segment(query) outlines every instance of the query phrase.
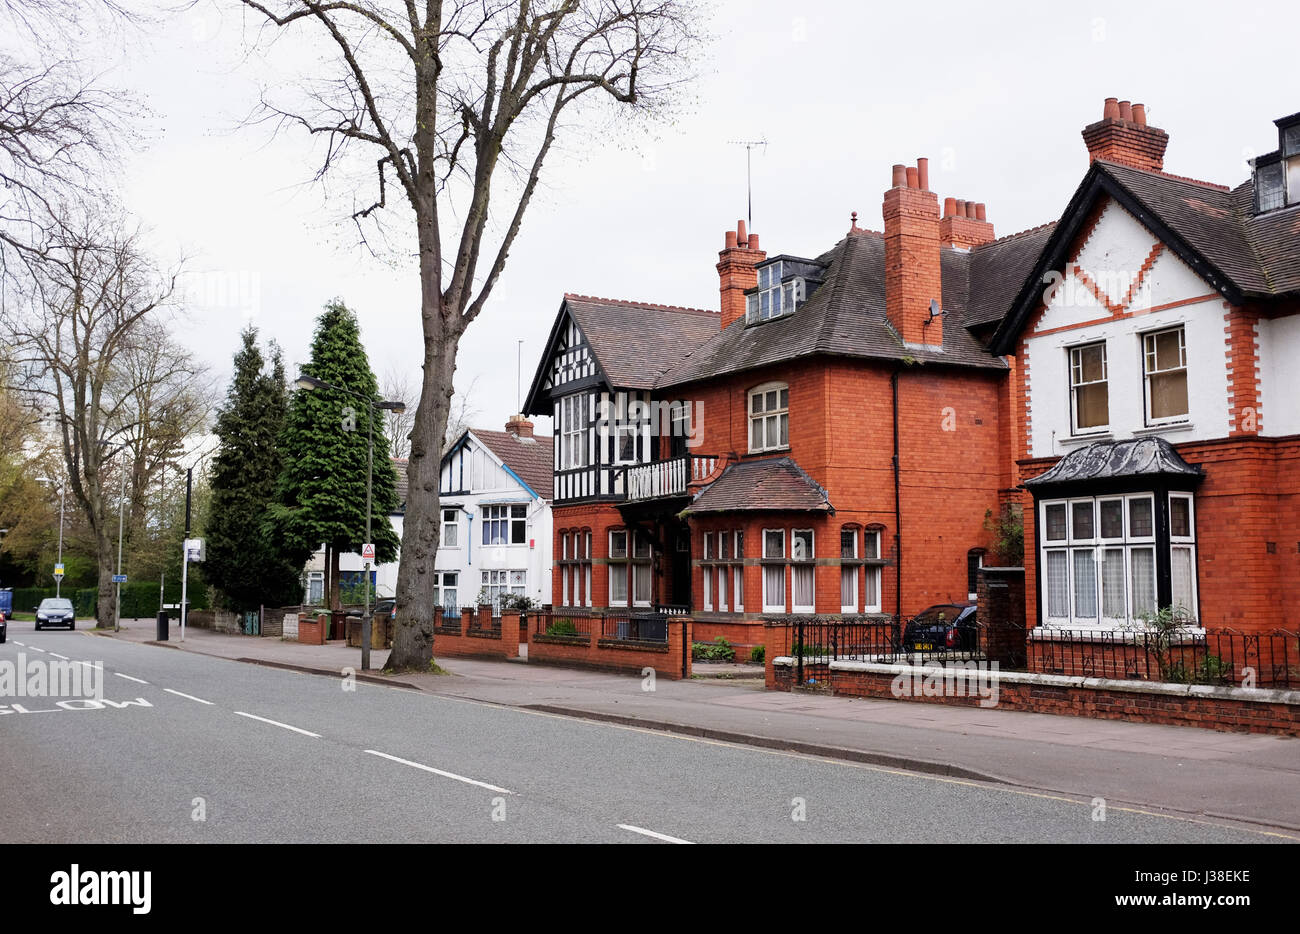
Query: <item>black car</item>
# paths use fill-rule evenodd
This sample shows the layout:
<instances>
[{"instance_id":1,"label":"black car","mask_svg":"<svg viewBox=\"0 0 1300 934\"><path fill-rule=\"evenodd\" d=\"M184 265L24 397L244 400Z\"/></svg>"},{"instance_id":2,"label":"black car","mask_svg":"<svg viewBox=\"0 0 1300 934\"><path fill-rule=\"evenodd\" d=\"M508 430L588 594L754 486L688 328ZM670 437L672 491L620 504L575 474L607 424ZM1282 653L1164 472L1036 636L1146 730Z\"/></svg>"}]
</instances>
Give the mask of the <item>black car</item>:
<instances>
[{"instance_id":1,"label":"black car","mask_svg":"<svg viewBox=\"0 0 1300 934\"><path fill-rule=\"evenodd\" d=\"M386 614L391 618L395 618L396 614L395 609L395 600L389 599L385 599L376 603L373 610L372 617Z\"/></svg>"},{"instance_id":2,"label":"black car","mask_svg":"<svg viewBox=\"0 0 1300 934\"><path fill-rule=\"evenodd\" d=\"M910 652L938 652L951 651L974 652L977 647L977 604L967 602L932 606L920 612L907 623L903 635L903 650Z\"/></svg>"},{"instance_id":3,"label":"black car","mask_svg":"<svg viewBox=\"0 0 1300 934\"><path fill-rule=\"evenodd\" d=\"M66 598L45 598L36 609L35 628L38 631L51 626L65 626L70 630L75 628L75 612L72 602Z\"/></svg>"}]
</instances>

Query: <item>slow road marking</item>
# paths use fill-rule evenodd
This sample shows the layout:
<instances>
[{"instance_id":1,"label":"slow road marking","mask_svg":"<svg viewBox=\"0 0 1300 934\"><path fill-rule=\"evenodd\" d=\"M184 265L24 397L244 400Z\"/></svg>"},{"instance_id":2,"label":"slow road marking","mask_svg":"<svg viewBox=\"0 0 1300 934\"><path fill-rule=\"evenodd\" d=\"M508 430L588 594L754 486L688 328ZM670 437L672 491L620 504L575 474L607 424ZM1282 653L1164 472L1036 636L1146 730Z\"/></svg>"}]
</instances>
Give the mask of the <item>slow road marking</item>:
<instances>
[{"instance_id":1,"label":"slow road marking","mask_svg":"<svg viewBox=\"0 0 1300 934\"><path fill-rule=\"evenodd\" d=\"M284 723L248 713L239 711L233 711L238 715L243 717L279 727L304 735L315 738L321 738L319 734Z\"/></svg>"},{"instance_id":2,"label":"slow road marking","mask_svg":"<svg viewBox=\"0 0 1300 934\"><path fill-rule=\"evenodd\" d=\"M163 690L169 693L206 705L214 705L212 702L187 694L175 690L170 688L164 688Z\"/></svg>"},{"instance_id":3,"label":"slow road marking","mask_svg":"<svg viewBox=\"0 0 1300 934\"><path fill-rule=\"evenodd\" d=\"M620 829L652 838L668 843L693 845L693 842L632 825L622 824L616 825Z\"/></svg>"},{"instance_id":4,"label":"slow road marking","mask_svg":"<svg viewBox=\"0 0 1300 934\"><path fill-rule=\"evenodd\" d=\"M500 787L436 768L407 760L374 750L366 749L366 753L421 770L446 778L502 794L512 795L515 793Z\"/></svg>"}]
</instances>

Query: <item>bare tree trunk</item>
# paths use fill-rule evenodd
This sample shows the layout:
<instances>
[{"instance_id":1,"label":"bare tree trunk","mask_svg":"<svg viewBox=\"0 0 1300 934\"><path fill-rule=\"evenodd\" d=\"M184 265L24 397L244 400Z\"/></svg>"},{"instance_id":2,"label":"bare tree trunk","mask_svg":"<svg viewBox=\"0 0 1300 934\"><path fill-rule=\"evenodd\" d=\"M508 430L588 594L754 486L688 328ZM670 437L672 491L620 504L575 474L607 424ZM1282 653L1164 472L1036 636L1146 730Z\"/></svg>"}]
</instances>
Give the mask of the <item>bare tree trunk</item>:
<instances>
[{"instance_id":1,"label":"bare tree trunk","mask_svg":"<svg viewBox=\"0 0 1300 934\"><path fill-rule=\"evenodd\" d=\"M328 573L330 590L329 591L329 606L332 611L336 611L342 609L341 596L340 571L340 556L337 548L327 546L329 572Z\"/></svg>"},{"instance_id":2,"label":"bare tree trunk","mask_svg":"<svg viewBox=\"0 0 1300 934\"><path fill-rule=\"evenodd\" d=\"M425 301L426 358L419 406L415 417L408 467L408 495L396 592L398 616L394 629L393 644L387 666L389 670L427 669L433 656L433 621L437 597L434 565L440 538L439 486L442 444L450 411L459 335L447 335L438 312L428 313L429 299Z\"/></svg>"}]
</instances>

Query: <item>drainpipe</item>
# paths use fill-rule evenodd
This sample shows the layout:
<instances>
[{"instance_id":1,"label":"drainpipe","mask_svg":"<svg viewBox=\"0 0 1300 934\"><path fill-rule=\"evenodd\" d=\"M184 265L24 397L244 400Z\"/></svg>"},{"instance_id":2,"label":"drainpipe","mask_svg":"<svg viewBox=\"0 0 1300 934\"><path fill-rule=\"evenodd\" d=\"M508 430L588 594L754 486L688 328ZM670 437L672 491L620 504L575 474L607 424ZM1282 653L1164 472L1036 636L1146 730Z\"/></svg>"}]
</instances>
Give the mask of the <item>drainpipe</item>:
<instances>
[{"instance_id":1,"label":"drainpipe","mask_svg":"<svg viewBox=\"0 0 1300 934\"><path fill-rule=\"evenodd\" d=\"M893 456L892 461L894 480L896 578L896 618L898 629L897 635L901 639L902 615L902 585L903 554L901 532L901 485L899 423L899 370L895 369L891 375L893 434Z\"/></svg>"}]
</instances>

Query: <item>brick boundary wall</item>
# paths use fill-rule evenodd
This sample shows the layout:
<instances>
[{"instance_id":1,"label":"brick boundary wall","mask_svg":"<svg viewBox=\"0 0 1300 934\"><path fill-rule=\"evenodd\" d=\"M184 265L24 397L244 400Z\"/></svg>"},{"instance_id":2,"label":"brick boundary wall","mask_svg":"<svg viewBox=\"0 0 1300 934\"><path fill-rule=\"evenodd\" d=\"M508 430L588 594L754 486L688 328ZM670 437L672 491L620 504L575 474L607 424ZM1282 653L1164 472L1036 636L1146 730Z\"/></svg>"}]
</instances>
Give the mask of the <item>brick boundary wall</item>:
<instances>
[{"instance_id":1,"label":"brick boundary wall","mask_svg":"<svg viewBox=\"0 0 1300 934\"><path fill-rule=\"evenodd\" d=\"M692 667L690 645L693 635L693 619L672 616L668 621L668 644L604 638L597 632L587 635L550 635L530 633L528 645L528 662L640 674L645 667L653 668L657 675L673 680L691 677Z\"/></svg>"},{"instance_id":2,"label":"brick boundary wall","mask_svg":"<svg viewBox=\"0 0 1300 934\"><path fill-rule=\"evenodd\" d=\"M998 672L998 708L1052 714L1300 737L1300 691L1172 684L1152 682L1071 677L1019 672ZM924 667L852 661L810 663L805 659L805 678L828 679L833 695L970 706L980 706L980 696L895 696L894 679L906 672L911 682L912 672L928 672ZM794 687L793 658L768 659L766 675L768 689L791 691Z\"/></svg>"},{"instance_id":3,"label":"brick boundary wall","mask_svg":"<svg viewBox=\"0 0 1300 934\"><path fill-rule=\"evenodd\" d=\"M519 631L516 614L506 614L494 621L491 606L479 606L476 611L470 608L463 608L459 616L445 619L441 608L435 609L433 652L435 656L473 657L497 659L514 659L519 657Z\"/></svg>"}]
</instances>

